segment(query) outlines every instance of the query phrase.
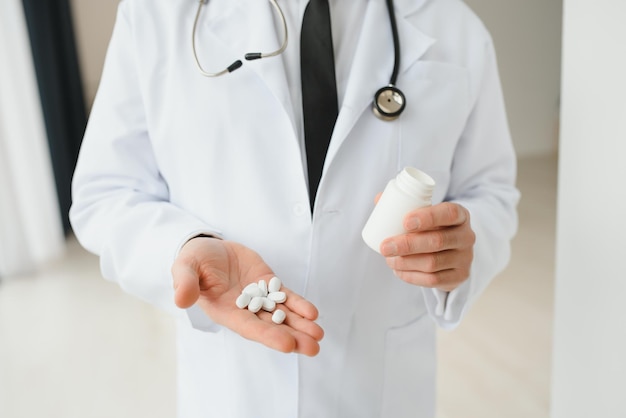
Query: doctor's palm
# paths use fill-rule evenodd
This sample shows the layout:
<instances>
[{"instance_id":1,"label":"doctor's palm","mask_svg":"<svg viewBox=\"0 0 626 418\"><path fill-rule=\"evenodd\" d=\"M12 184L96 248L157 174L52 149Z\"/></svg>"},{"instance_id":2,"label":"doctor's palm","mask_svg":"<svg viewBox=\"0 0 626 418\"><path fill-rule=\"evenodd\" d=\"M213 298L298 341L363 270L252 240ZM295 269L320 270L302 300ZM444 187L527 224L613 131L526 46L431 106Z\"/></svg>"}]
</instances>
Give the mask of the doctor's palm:
<instances>
[{"instance_id":1,"label":"doctor's palm","mask_svg":"<svg viewBox=\"0 0 626 418\"><path fill-rule=\"evenodd\" d=\"M235 304L236 299L247 284L257 282L262 279L268 281L274 274L270 268L257 253L246 247L237 243L210 238L194 238L184 245L172 268L174 283L176 304L183 309L196 303L214 322L229 328L243 337L255 341L282 352L296 352L312 356L319 352L319 342L323 335L323 331L314 321L318 314L316 307L300 296L285 288L280 289L287 294L287 301L279 307L286 312L287 316L284 324L278 325L271 322L271 313L261 311L256 314L244 309L239 309Z\"/></svg>"}]
</instances>

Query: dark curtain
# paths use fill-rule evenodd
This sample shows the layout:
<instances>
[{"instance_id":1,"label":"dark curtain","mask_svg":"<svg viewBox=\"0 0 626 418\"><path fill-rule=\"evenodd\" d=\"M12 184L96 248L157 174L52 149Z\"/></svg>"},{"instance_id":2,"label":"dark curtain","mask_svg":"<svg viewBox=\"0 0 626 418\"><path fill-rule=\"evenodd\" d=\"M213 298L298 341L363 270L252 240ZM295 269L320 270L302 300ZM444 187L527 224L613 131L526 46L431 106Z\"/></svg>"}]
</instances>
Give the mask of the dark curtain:
<instances>
[{"instance_id":1,"label":"dark curtain","mask_svg":"<svg viewBox=\"0 0 626 418\"><path fill-rule=\"evenodd\" d=\"M70 6L67 0L23 0L24 9L29 33L48 140L63 223L66 233L70 230L68 215L71 202L70 185L79 149L86 123L86 110L76 50Z\"/></svg>"}]
</instances>

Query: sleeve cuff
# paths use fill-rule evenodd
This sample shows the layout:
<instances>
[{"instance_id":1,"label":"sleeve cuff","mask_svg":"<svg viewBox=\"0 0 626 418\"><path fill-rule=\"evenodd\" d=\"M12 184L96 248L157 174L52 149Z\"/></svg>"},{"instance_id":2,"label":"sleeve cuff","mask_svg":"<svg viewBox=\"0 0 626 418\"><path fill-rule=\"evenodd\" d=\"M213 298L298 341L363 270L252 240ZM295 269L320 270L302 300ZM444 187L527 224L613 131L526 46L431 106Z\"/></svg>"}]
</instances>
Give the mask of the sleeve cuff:
<instances>
[{"instance_id":1,"label":"sleeve cuff","mask_svg":"<svg viewBox=\"0 0 626 418\"><path fill-rule=\"evenodd\" d=\"M217 324L210 319L199 306L194 305L185 310L191 327L197 330L205 332L217 332L222 329L221 325ZM209 231L207 230L194 230L182 238L175 253L175 257L178 256L183 246L190 240L199 237L212 237L218 239L224 239L221 233L214 230Z\"/></svg>"},{"instance_id":2,"label":"sleeve cuff","mask_svg":"<svg viewBox=\"0 0 626 418\"><path fill-rule=\"evenodd\" d=\"M428 312L439 327L447 330L451 330L455 328L459 325L467 310L469 303L469 299L471 284L471 277L457 288L450 292L443 291L438 289L423 288L423 293Z\"/></svg>"},{"instance_id":3,"label":"sleeve cuff","mask_svg":"<svg viewBox=\"0 0 626 418\"><path fill-rule=\"evenodd\" d=\"M177 258L181 251L183 246L189 241L194 238L199 237L213 237L217 239L223 240L224 239L221 233L215 230L193 230L193 231L185 235L180 241L178 245L174 256L174 260L172 262Z\"/></svg>"},{"instance_id":4,"label":"sleeve cuff","mask_svg":"<svg viewBox=\"0 0 626 418\"><path fill-rule=\"evenodd\" d=\"M195 329L200 331L213 333L217 332L222 329L222 326L216 323L210 319L198 305L194 305L191 307L186 309L187 316L189 320L190 325Z\"/></svg>"}]
</instances>

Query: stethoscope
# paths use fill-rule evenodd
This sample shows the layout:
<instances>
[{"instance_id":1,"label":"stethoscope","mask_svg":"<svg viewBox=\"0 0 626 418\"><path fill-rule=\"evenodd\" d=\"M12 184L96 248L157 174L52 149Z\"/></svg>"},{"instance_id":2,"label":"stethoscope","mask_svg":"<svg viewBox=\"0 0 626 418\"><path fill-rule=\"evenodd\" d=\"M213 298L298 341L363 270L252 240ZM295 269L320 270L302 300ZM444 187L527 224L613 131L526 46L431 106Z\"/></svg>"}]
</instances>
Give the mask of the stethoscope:
<instances>
[{"instance_id":1,"label":"stethoscope","mask_svg":"<svg viewBox=\"0 0 626 418\"><path fill-rule=\"evenodd\" d=\"M387 6L393 38L394 48L394 65L392 74L388 85L381 88L375 93L372 108L374 114L383 121L392 121L398 118L403 111L406 105L406 100L402 91L395 86L400 65L400 44L393 4L393 0L386 0ZM202 7L209 0L199 0L198 8L196 14L193 26L192 35L192 45L193 53L197 67L202 75L208 77L217 77L235 71L243 65L242 60L237 60L221 71L213 73L205 71L199 61L196 46L196 34L197 26ZM279 16L283 27L283 40L280 48L272 52L267 53L257 52L246 53L244 57L247 61L276 56L280 54L286 49L288 41L288 33L286 21L282 10L275 0L269 0Z\"/></svg>"}]
</instances>

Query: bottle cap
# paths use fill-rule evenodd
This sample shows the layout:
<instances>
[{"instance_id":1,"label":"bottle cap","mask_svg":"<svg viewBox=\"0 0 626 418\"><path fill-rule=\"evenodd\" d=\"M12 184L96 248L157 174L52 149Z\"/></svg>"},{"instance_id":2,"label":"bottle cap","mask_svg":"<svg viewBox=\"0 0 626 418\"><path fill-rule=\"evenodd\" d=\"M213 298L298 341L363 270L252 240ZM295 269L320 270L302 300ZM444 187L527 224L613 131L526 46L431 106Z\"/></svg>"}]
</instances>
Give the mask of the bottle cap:
<instances>
[{"instance_id":1,"label":"bottle cap","mask_svg":"<svg viewBox=\"0 0 626 418\"><path fill-rule=\"evenodd\" d=\"M424 196L431 197L435 185L435 181L430 176L418 169L411 167L406 167L397 175L396 180L397 186L403 191L411 196Z\"/></svg>"}]
</instances>

